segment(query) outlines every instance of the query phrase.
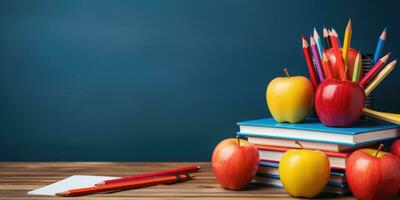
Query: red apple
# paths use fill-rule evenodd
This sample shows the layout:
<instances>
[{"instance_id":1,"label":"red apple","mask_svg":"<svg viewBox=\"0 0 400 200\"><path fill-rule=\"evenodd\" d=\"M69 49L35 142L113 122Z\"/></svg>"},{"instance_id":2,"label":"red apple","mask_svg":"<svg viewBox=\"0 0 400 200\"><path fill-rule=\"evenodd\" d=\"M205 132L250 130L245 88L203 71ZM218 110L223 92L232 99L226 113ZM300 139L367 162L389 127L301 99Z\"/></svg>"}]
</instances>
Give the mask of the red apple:
<instances>
[{"instance_id":1,"label":"red apple","mask_svg":"<svg viewBox=\"0 0 400 200\"><path fill-rule=\"evenodd\" d=\"M239 190L245 188L251 181L255 175L257 171L259 163L259 154L257 148L253 145L245 140L230 138L231 139L226 139L219 143L215 148L212 157L212 168L215 176L217 180L223 188L233 190Z\"/></svg>"},{"instance_id":2,"label":"red apple","mask_svg":"<svg viewBox=\"0 0 400 200\"><path fill-rule=\"evenodd\" d=\"M357 199L366 200L372 200L377 199L381 200L390 199L395 199L400 187L400 158L391 153L378 151L384 146L382 144L378 150L372 149L361 149L354 152L346 159L346 179L353 194Z\"/></svg>"},{"instance_id":3,"label":"red apple","mask_svg":"<svg viewBox=\"0 0 400 200\"><path fill-rule=\"evenodd\" d=\"M355 60L358 53L359 52L355 49L351 48L348 51L348 62L347 79L351 81L354 67ZM327 55L328 56L331 63L331 65L333 69L337 69L338 67L336 61L336 57L333 49L331 48L326 51ZM337 70L336 72L335 70L335 74L338 74ZM360 72L362 71L361 69Z\"/></svg>"},{"instance_id":4,"label":"red apple","mask_svg":"<svg viewBox=\"0 0 400 200\"><path fill-rule=\"evenodd\" d=\"M391 148L391 152L400 158L400 139L396 140L396 141L392 143Z\"/></svg>"},{"instance_id":5,"label":"red apple","mask_svg":"<svg viewBox=\"0 0 400 200\"><path fill-rule=\"evenodd\" d=\"M315 108L318 116L323 124L327 126L331 126L346 127L350 126L357 122L362 114L362 110L364 106L365 97L365 93L361 86L357 83L349 81L342 81L334 79L326 79L319 84L316 90L314 98L315 104Z\"/></svg>"}]
</instances>

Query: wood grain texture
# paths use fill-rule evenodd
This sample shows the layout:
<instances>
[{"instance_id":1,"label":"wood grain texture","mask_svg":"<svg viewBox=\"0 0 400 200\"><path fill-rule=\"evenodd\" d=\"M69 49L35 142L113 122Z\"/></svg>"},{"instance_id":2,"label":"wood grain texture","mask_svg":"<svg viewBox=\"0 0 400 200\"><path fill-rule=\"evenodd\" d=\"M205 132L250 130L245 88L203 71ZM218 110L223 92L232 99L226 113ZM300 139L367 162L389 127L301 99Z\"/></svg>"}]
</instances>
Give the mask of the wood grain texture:
<instances>
[{"instance_id":1,"label":"wood grain texture","mask_svg":"<svg viewBox=\"0 0 400 200\"><path fill-rule=\"evenodd\" d=\"M209 163L130 163L126 162L122 163L100 162L51 162L47 163L43 162L0 162L0 200L13 200L34 199L32 200L61 198L70 199L86 199L90 200L111 199L119 199L123 200L142 199L148 200L159 199L216 199L220 200L231 199L292 199L283 189L270 188L252 185L247 189L243 191L232 191L221 189L213 176ZM101 194L79 197L69 197L71 198L60 197L27 196L26 192L60 180L69 176L78 174L87 175L124 176L191 165L193 164L199 164L203 167L201 171L195 179L187 182L171 185L161 185L138 189L118 192L110 194ZM353 199L353 197L347 196L339 199Z\"/></svg>"}]
</instances>

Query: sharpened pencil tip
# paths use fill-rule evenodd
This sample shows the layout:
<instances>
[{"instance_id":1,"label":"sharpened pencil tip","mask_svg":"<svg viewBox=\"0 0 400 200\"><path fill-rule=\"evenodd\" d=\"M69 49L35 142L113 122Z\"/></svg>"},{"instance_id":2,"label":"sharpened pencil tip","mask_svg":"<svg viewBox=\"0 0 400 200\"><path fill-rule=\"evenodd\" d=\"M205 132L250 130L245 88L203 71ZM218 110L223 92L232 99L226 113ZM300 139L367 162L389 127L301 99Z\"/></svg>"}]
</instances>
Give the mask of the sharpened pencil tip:
<instances>
[{"instance_id":1,"label":"sharpened pencil tip","mask_svg":"<svg viewBox=\"0 0 400 200\"><path fill-rule=\"evenodd\" d=\"M329 36L329 32L328 31L324 26L323 31L323 37L325 38Z\"/></svg>"},{"instance_id":2,"label":"sharpened pencil tip","mask_svg":"<svg viewBox=\"0 0 400 200\"><path fill-rule=\"evenodd\" d=\"M100 182L96 184L94 185L97 186L105 185L105 184L104 180L103 182Z\"/></svg>"},{"instance_id":3,"label":"sharpened pencil tip","mask_svg":"<svg viewBox=\"0 0 400 200\"><path fill-rule=\"evenodd\" d=\"M388 61L390 54L391 56L391 52L389 52L389 53L382 57L381 60L381 61L385 63L386 61L387 63L387 59Z\"/></svg>"},{"instance_id":4,"label":"sharpened pencil tip","mask_svg":"<svg viewBox=\"0 0 400 200\"><path fill-rule=\"evenodd\" d=\"M386 31L386 26L385 28L382 32L380 36L381 41L382 40L386 40L386 36L387 32Z\"/></svg>"},{"instance_id":5,"label":"sharpened pencil tip","mask_svg":"<svg viewBox=\"0 0 400 200\"><path fill-rule=\"evenodd\" d=\"M315 45L316 43L314 38L311 34L310 36L310 45Z\"/></svg>"},{"instance_id":6,"label":"sharpened pencil tip","mask_svg":"<svg viewBox=\"0 0 400 200\"><path fill-rule=\"evenodd\" d=\"M350 18L347 25L346 30L350 30L352 27L352 25L351 18Z\"/></svg>"},{"instance_id":7,"label":"sharpened pencil tip","mask_svg":"<svg viewBox=\"0 0 400 200\"><path fill-rule=\"evenodd\" d=\"M304 36L303 34L302 36L302 47L304 48L308 48L308 46L309 46L307 41L305 37Z\"/></svg>"},{"instance_id":8,"label":"sharpened pencil tip","mask_svg":"<svg viewBox=\"0 0 400 200\"><path fill-rule=\"evenodd\" d=\"M64 197L69 196L70 192L69 191L66 191L62 192L56 193L57 196L63 196Z\"/></svg>"},{"instance_id":9,"label":"sharpened pencil tip","mask_svg":"<svg viewBox=\"0 0 400 200\"><path fill-rule=\"evenodd\" d=\"M318 33L315 27L314 28L314 32L313 33L315 38L318 39L320 38Z\"/></svg>"}]
</instances>

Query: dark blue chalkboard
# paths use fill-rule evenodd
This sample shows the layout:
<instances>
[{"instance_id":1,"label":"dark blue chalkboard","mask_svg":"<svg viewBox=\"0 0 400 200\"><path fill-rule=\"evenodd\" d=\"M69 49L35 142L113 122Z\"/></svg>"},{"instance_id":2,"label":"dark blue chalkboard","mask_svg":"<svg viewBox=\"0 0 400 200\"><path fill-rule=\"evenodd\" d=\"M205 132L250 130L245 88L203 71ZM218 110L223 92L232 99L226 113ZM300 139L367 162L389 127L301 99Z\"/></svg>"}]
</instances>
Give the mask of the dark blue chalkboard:
<instances>
[{"instance_id":1,"label":"dark blue chalkboard","mask_svg":"<svg viewBox=\"0 0 400 200\"><path fill-rule=\"evenodd\" d=\"M300 34L311 32L313 27L332 26L342 35L348 19L353 19L353 35L352 46L360 48L362 52L373 52L377 38L384 27L388 26L388 40L385 46L386 51L393 51L393 58L400 54L399 4L395 1L310 1L204 0L200 1L179 0L136 0L132 1L96 0L40 0L36 1L2 0L0 6L0 161L178 161L209 160L213 148L221 139L234 136L237 129L235 122L265 117L269 115L265 102L265 89L269 81L276 76L283 76L282 67L289 67L292 75L307 75L300 42ZM398 89L400 70L396 70L376 90L376 105L379 109L396 112L400 112Z\"/></svg>"}]
</instances>

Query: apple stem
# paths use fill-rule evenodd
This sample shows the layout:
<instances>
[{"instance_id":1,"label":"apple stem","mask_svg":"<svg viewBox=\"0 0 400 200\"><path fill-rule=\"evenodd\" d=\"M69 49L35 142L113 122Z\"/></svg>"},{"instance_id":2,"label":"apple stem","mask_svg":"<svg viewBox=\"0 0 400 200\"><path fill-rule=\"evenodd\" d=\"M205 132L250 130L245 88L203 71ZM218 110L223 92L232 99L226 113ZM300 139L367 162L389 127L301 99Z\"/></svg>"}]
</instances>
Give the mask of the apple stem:
<instances>
[{"instance_id":1,"label":"apple stem","mask_svg":"<svg viewBox=\"0 0 400 200\"><path fill-rule=\"evenodd\" d=\"M377 157L378 153L383 149L384 145L385 144L380 144L376 153L374 157Z\"/></svg>"},{"instance_id":2,"label":"apple stem","mask_svg":"<svg viewBox=\"0 0 400 200\"><path fill-rule=\"evenodd\" d=\"M300 143L299 141L295 141L295 143L299 145L301 148L301 149L305 149L304 148Z\"/></svg>"},{"instance_id":3,"label":"apple stem","mask_svg":"<svg viewBox=\"0 0 400 200\"><path fill-rule=\"evenodd\" d=\"M240 146L240 139L239 135L236 136L237 140L238 146Z\"/></svg>"},{"instance_id":4,"label":"apple stem","mask_svg":"<svg viewBox=\"0 0 400 200\"><path fill-rule=\"evenodd\" d=\"M283 70L287 76L289 79L290 77L289 72L287 68L283 68L285 69Z\"/></svg>"}]
</instances>

